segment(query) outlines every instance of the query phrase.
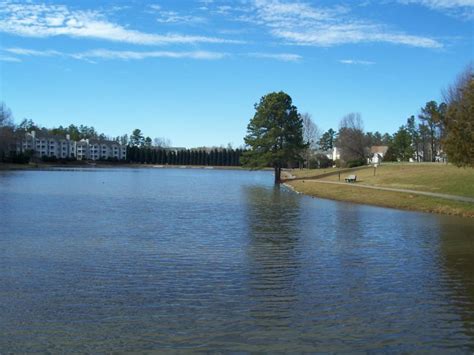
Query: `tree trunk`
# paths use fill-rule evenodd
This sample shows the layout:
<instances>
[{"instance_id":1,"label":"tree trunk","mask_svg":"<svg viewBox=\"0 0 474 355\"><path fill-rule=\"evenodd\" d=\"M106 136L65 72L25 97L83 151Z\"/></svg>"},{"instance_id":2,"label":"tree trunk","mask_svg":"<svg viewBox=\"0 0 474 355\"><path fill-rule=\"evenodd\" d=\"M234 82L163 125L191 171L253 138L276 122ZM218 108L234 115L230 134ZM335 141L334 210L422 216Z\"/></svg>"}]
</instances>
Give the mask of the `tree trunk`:
<instances>
[{"instance_id":1,"label":"tree trunk","mask_svg":"<svg viewBox=\"0 0 474 355\"><path fill-rule=\"evenodd\" d=\"M431 147L431 161L434 162L436 161L436 157L435 148L436 150L435 144L433 139L432 138Z\"/></svg>"},{"instance_id":2,"label":"tree trunk","mask_svg":"<svg viewBox=\"0 0 474 355\"><path fill-rule=\"evenodd\" d=\"M281 181L281 167L274 166L276 167L274 167L275 179L275 184L279 184Z\"/></svg>"}]
</instances>

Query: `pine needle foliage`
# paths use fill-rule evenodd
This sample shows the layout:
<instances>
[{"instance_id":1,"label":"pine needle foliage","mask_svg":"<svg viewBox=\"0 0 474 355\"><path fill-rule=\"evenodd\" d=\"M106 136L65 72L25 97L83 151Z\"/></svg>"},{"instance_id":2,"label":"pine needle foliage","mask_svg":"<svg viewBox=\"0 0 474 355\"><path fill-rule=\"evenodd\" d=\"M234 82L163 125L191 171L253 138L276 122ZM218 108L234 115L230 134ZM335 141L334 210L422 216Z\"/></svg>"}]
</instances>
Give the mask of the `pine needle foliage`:
<instances>
[{"instance_id":1,"label":"pine needle foliage","mask_svg":"<svg viewBox=\"0 0 474 355\"><path fill-rule=\"evenodd\" d=\"M309 144L305 144L303 138L303 121L297 109L293 104L290 96L283 91L270 93L262 97L259 103L255 104L255 114L248 125L247 130L247 134L244 140L249 149L242 157L242 161L245 166L256 169L268 167L273 167L275 171L275 183L280 182L281 169L291 163L301 160L301 152L307 148Z\"/></svg>"}]
</instances>

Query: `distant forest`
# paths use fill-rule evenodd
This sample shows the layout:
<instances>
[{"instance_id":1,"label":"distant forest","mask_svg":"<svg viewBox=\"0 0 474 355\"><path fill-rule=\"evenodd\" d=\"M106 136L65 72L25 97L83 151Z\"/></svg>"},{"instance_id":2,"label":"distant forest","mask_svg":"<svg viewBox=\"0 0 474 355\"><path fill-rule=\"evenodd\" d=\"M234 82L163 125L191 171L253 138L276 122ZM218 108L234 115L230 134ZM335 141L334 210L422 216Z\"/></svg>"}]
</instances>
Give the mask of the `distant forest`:
<instances>
[{"instance_id":1,"label":"distant forest","mask_svg":"<svg viewBox=\"0 0 474 355\"><path fill-rule=\"evenodd\" d=\"M218 149L206 150L189 149L176 151L176 150L164 148L149 147L127 146L127 160L132 163L133 163L168 165L184 165L207 166L241 166L240 159L243 152L243 149L228 149L222 148Z\"/></svg>"}]
</instances>

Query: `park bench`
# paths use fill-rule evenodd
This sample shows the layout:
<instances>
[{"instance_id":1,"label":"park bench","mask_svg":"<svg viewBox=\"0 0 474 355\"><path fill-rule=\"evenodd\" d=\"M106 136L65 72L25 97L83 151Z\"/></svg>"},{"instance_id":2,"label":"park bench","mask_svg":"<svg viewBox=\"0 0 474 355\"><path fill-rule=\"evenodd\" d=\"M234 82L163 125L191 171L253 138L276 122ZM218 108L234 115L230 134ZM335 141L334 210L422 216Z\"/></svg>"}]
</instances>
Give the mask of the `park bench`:
<instances>
[{"instance_id":1,"label":"park bench","mask_svg":"<svg viewBox=\"0 0 474 355\"><path fill-rule=\"evenodd\" d=\"M350 175L346 177L345 180L345 181L349 183L353 183L356 182L357 176L355 175Z\"/></svg>"}]
</instances>

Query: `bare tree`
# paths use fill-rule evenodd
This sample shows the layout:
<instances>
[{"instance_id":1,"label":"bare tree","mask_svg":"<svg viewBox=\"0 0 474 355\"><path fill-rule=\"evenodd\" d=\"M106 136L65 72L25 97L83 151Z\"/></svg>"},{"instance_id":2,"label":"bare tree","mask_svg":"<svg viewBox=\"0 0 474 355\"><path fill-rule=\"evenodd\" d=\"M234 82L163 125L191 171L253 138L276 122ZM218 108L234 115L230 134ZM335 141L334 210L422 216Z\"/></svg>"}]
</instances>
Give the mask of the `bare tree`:
<instances>
[{"instance_id":1,"label":"bare tree","mask_svg":"<svg viewBox=\"0 0 474 355\"><path fill-rule=\"evenodd\" d=\"M0 161L4 159L11 149L11 145L13 144L14 140L14 132L13 117L11 111L5 104L6 103L1 102L0 105Z\"/></svg>"},{"instance_id":2,"label":"bare tree","mask_svg":"<svg viewBox=\"0 0 474 355\"><path fill-rule=\"evenodd\" d=\"M11 111L6 105L4 102L0 102L0 127L11 127L13 124L13 120Z\"/></svg>"},{"instance_id":3,"label":"bare tree","mask_svg":"<svg viewBox=\"0 0 474 355\"><path fill-rule=\"evenodd\" d=\"M474 76L474 66L471 62L466 68L456 79L454 83L446 88L442 93L443 98L445 103L448 105L461 101L463 96L463 88L466 88L471 80L473 80Z\"/></svg>"},{"instance_id":4,"label":"bare tree","mask_svg":"<svg viewBox=\"0 0 474 355\"><path fill-rule=\"evenodd\" d=\"M302 116L303 124L303 138L305 142L305 143L309 144L310 148L315 149L317 149L320 136L320 131L318 127L313 121L310 114L306 113L305 112Z\"/></svg>"},{"instance_id":5,"label":"bare tree","mask_svg":"<svg viewBox=\"0 0 474 355\"><path fill-rule=\"evenodd\" d=\"M474 167L474 69L472 62L457 79L444 93L444 98L446 101L446 110L441 117L442 124L444 132L443 139L443 147L450 161L458 166L469 166Z\"/></svg>"},{"instance_id":6,"label":"bare tree","mask_svg":"<svg viewBox=\"0 0 474 355\"><path fill-rule=\"evenodd\" d=\"M166 148L171 147L172 144L170 139L162 137L157 137L153 139L153 144L155 147Z\"/></svg>"},{"instance_id":7,"label":"bare tree","mask_svg":"<svg viewBox=\"0 0 474 355\"><path fill-rule=\"evenodd\" d=\"M305 162L306 167L309 167L309 162L313 150L317 149L320 136L320 131L317 125L313 121L309 113L302 114L303 128L303 139L306 144L308 144L308 148L303 152L303 158Z\"/></svg>"},{"instance_id":8,"label":"bare tree","mask_svg":"<svg viewBox=\"0 0 474 355\"><path fill-rule=\"evenodd\" d=\"M341 159L346 163L353 161L365 161L368 154L368 144L366 135L364 133L364 128L362 119L359 113L350 113L342 118L339 128L339 136L336 145L341 151Z\"/></svg>"}]
</instances>

